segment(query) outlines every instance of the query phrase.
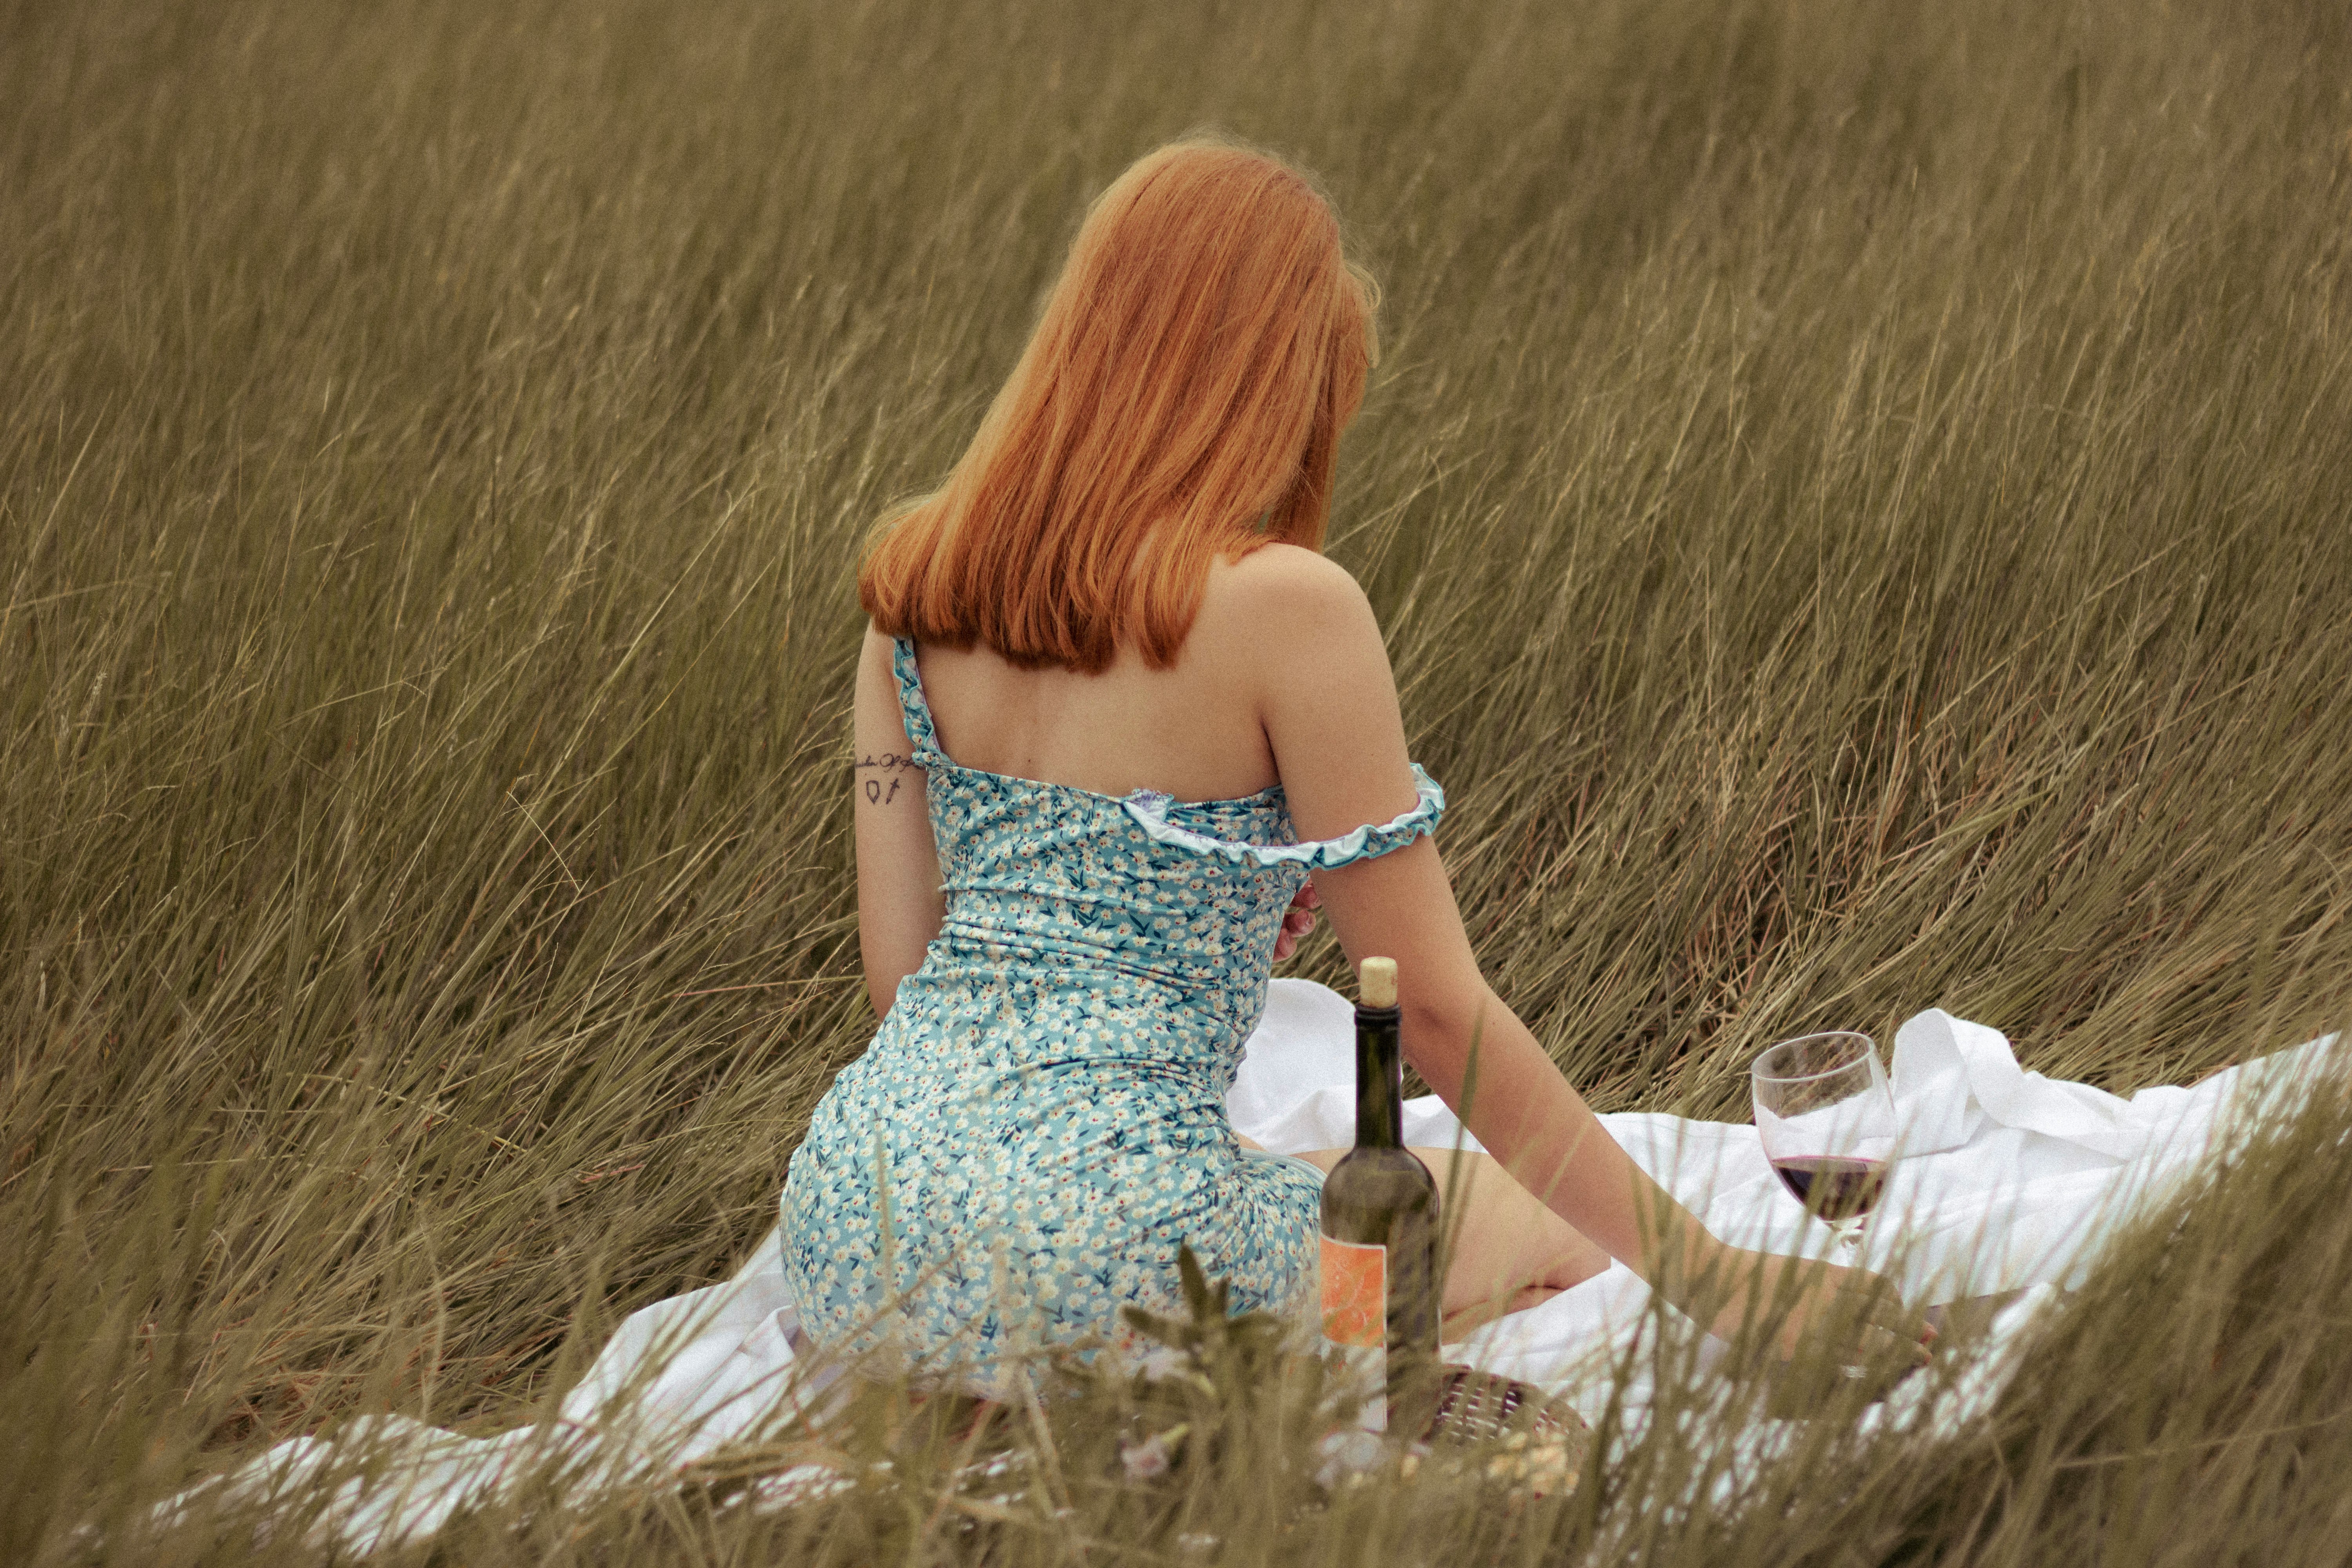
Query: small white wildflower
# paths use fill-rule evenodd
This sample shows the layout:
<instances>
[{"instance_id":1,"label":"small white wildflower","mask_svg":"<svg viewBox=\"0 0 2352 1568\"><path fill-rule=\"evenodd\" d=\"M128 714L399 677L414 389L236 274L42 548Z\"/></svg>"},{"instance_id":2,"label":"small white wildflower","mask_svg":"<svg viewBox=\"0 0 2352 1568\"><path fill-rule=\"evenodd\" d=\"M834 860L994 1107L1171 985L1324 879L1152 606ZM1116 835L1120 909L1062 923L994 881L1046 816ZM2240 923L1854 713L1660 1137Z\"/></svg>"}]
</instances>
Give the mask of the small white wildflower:
<instances>
[{"instance_id":1,"label":"small white wildflower","mask_svg":"<svg viewBox=\"0 0 2352 1568\"><path fill-rule=\"evenodd\" d=\"M1166 1432L1155 1434L1137 1444L1120 1446L1120 1457L1129 1479L1139 1481L1158 1479L1167 1473L1172 1466L1174 1445L1181 1442L1189 1429L1189 1424L1181 1423Z\"/></svg>"}]
</instances>

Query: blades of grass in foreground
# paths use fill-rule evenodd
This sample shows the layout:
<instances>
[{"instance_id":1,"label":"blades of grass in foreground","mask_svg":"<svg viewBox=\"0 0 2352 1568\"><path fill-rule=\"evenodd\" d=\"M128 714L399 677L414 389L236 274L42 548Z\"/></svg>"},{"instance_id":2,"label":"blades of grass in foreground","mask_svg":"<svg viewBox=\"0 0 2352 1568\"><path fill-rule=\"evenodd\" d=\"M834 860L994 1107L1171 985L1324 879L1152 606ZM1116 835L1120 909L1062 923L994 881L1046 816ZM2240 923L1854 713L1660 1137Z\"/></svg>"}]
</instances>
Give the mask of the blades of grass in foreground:
<instances>
[{"instance_id":1,"label":"blades of grass in foreground","mask_svg":"<svg viewBox=\"0 0 2352 1568\"><path fill-rule=\"evenodd\" d=\"M856 968L841 761L856 540L887 500L936 482L1006 369L1087 197L1151 142L1209 121L1293 153L1325 176L1385 292L1384 360L1345 455L1332 546L1381 610L1419 756L1450 788L1444 852L1496 987L1601 1105L1742 1118L1740 1068L1763 1039L1943 1006L2007 1030L2027 1067L2123 1090L2195 1077L2332 1027L2351 992L2352 598L2347 40L2332 3L2189 0L2145 14L2016 0L1766 0L1149 7L1109 25L1066 4L414 6L376 16L263 0L148 6L18 6L0 73L0 1229L19 1264L0 1289L3 1557L72 1561L73 1536L281 1439L384 1408L488 1430L541 1413L627 1310L724 1276L762 1231L808 1109L871 1028ZM777 1519L668 1494L475 1521L454 1553L629 1562L855 1558L1820 1558L1898 1562L2297 1560L2343 1534L2339 1367L2285 1336L2342 1300L2320 1191L2341 1169L2321 1137L2192 1204L2169 1251L2137 1241L2068 1311L1982 1433L1913 1450L1836 1436L1740 1484L1757 1508L1681 1515L1676 1450L1648 1447L1556 1503L1423 1477L1310 1506L1308 1471L1244 1443L1157 1501L1075 1488L1071 1518L940 1509L938 1433L831 1505ZM286 1534L175 1540L147 1559L317 1555Z\"/></svg>"}]
</instances>

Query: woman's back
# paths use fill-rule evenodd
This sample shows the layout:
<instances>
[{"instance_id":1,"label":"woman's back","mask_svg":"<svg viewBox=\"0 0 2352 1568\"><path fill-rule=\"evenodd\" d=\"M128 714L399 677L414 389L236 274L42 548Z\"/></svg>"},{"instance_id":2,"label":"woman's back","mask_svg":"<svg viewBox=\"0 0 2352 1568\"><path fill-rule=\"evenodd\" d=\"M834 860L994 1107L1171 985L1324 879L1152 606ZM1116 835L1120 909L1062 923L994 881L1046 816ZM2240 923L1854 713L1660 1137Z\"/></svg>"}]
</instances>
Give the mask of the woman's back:
<instances>
[{"instance_id":1,"label":"woman's back","mask_svg":"<svg viewBox=\"0 0 2352 1568\"><path fill-rule=\"evenodd\" d=\"M1255 794L1279 781L1261 715L1268 616L1277 619L1328 563L1296 547L1276 544L1212 568L1198 616L1172 668L1155 669L1133 648L1124 648L1110 668L1094 675L1055 667L1023 668L986 647L925 647L921 656L924 682L942 750L965 766L1120 796L1143 787L1185 801L1234 799Z\"/></svg>"}]
</instances>

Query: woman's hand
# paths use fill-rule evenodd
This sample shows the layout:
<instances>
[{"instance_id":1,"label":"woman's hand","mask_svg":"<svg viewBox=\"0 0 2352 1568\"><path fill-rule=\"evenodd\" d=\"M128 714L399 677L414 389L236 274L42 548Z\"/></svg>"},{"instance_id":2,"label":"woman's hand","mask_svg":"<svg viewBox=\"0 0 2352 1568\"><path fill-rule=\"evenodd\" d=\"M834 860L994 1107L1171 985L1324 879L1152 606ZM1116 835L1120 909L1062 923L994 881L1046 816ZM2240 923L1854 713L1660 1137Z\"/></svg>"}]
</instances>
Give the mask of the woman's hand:
<instances>
[{"instance_id":1,"label":"woman's hand","mask_svg":"<svg viewBox=\"0 0 2352 1568\"><path fill-rule=\"evenodd\" d=\"M1320 900L1311 880L1301 888L1286 912L1272 956L1276 962L1284 961L1294 953L1299 943L1313 929L1316 919L1313 911L1320 907Z\"/></svg>"},{"instance_id":2,"label":"woman's hand","mask_svg":"<svg viewBox=\"0 0 2352 1568\"><path fill-rule=\"evenodd\" d=\"M1726 1247L1721 1269L1728 1298L1714 1315L1709 1328L1719 1338L1730 1341L1745 1327L1773 1327L1770 1342L1779 1359L1786 1361L1811 1350L1861 1349L1884 1351L1887 1335L1911 1350L1909 1358L1924 1364L1936 1331L1920 1314L1905 1306L1889 1279L1874 1272L1811 1259Z\"/></svg>"},{"instance_id":3,"label":"woman's hand","mask_svg":"<svg viewBox=\"0 0 2352 1568\"><path fill-rule=\"evenodd\" d=\"M1816 1260L1725 1248L1708 1294L1722 1301L1706 1321L1717 1338L1736 1342L1744 1332L1759 1351L1769 1345L1776 1384L1775 1415L1797 1415L1855 1378L1866 1380L1875 1391L1927 1362L1937 1330L1901 1301L1892 1283L1878 1274Z\"/></svg>"}]
</instances>

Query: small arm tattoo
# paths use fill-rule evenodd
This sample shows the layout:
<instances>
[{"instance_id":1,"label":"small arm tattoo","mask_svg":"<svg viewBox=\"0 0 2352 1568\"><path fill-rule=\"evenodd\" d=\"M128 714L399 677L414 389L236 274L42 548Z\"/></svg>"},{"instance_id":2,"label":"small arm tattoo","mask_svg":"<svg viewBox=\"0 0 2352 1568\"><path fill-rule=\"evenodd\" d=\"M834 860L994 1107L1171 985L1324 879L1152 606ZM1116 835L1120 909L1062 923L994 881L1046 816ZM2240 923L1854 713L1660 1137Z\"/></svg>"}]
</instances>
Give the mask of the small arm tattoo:
<instances>
[{"instance_id":1,"label":"small arm tattoo","mask_svg":"<svg viewBox=\"0 0 2352 1568\"><path fill-rule=\"evenodd\" d=\"M874 773L861 781L862 791L868 803L879 805L894 801L903 784L902 772L918 766L911 756L892 752L884 752L877 756L871 753L862 756L855 764L855 772Z\"/></svg>"}]
</instances>

